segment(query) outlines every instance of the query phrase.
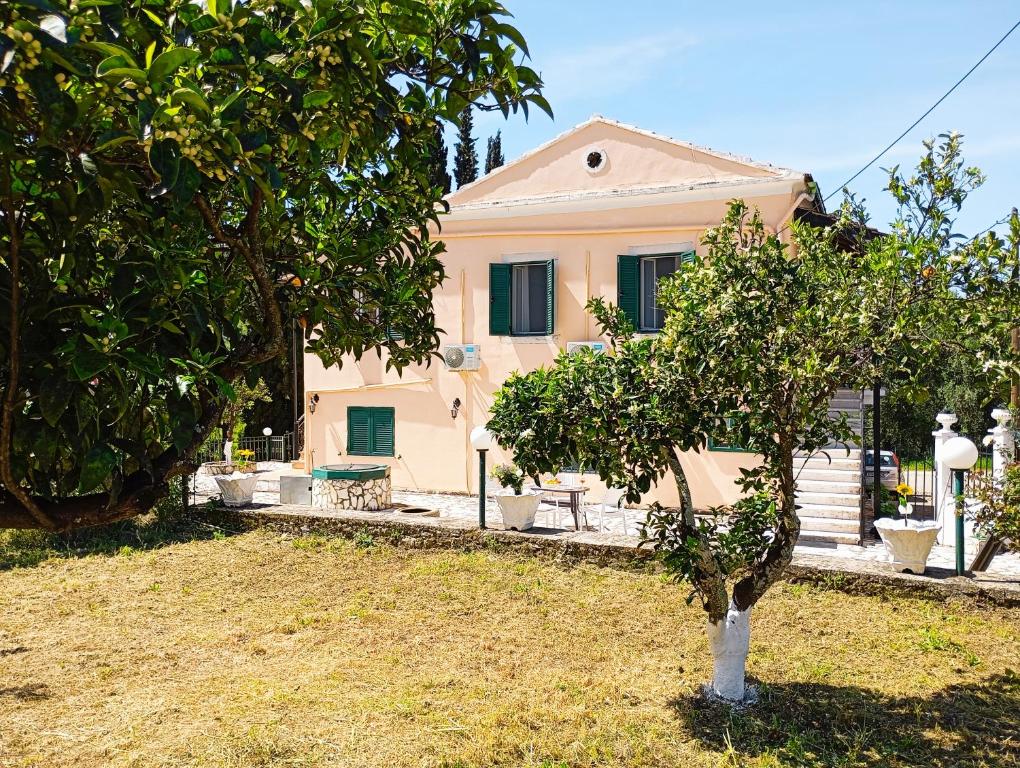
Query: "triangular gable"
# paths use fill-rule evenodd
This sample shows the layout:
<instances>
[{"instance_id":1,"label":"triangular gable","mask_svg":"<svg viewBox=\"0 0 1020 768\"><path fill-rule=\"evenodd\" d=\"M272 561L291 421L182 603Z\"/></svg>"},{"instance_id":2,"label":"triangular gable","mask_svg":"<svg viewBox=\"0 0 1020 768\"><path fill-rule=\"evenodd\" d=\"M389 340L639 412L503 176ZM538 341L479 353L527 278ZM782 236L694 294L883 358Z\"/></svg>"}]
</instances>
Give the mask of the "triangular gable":
<instances>
[{"instance_id":1,"label":"triangular gable","mask_svg":"<svg viewBox=\"0 0 1020 768\"><path fill-rule=\"evenodd\" d=\"M794 172L729 155L668 138L600 117L594 117L527 154L447 196L452 206L493 203L498 201L540 198L575 193L589 195L623 190L666 189L705 184L776 179L798 175ZM601 155L602 164L592 169L593 153Z\"/></svg>"}]
</instances>

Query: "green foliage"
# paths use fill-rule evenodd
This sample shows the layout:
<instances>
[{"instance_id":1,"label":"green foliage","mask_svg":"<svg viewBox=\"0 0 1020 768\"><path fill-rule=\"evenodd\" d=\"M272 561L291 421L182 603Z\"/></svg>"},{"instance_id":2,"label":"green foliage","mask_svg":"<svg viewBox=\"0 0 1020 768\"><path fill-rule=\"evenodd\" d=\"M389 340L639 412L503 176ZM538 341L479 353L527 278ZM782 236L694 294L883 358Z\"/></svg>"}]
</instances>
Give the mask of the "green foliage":
<instances>
[{"instance_id":1,"label":"green foliage","mask_svg":"<svg viewBox=\"0 0 1020 768\"><path fill-rule=\"evenodd\" d=\"M801 527L795 508L794 452L810 453L853 436L844 416L829 416L828 404L839 387L862 388L880 379L923 390L923 377L946 347L961 346L975 351L988 374L1001 376L1018 362L1001 349L1006 329L1019 321L1020 286L1010 278L1016 260L994 235L963 242L951 230L952 216L981 176L962 165L959 136L947 136L929 143L915 175L903 179L894 168L889 186L902 208L889 236L875 235L864 226L863 208L850 198L833 226L822 230L794 224L789 243L767 229L759 213L734 200L722 222L702 237L706 252L659 284L657 302L665 310L665 325L658 337L637 339L625 313L597 298L588 307L612 343L612 354L561 354L552 368L510 376L495 398L489 428L527 474L549 471L573 458L590 467L606 482L626 489L633 502L669 469L676 479L682 502L680 509L653 509L645 535L678 578L689 579L715 622L727 609L726 579L734 577L733 601L743 610L755 603L789 563ZM678 451L703 449L709 437L743 446L762 457L758 467L741 470L740 487L753 494L731 510L696 518Z\"/></svg>"},{"instance_id":2,"label":"green foliage","mask_svg":"<svg viewBox=\"0 0 1020 768\"><path fill-rule=\"evenodd\" d=\"M232 397L230 381L281 354L287 319L299 319L307 348L328 365L375 350L397 369L430 358L439 340L430 296L444 277L435 232L440 191L430 177L429 153L438 125L453 120L470 105L507 114L536 105L548 112L538 75L521 61L527 46L496 0L392 0L386 3L300 2L197 3L186 0L84 3L55 0L15 0L0 7L0 381L11 405L1 426L0 476L18 504L0 503L6 524L60 527L98 522L137 512L166 491L165 479L184 470ZM62 503L73 496L75 509L64 517Z\"/></svg>"},{"instance_id":3,"label":"green foliage","mask_svg":"<svg viewBox=\"0 0 1020 768\"><path fill-rule=\"evenodd\" d=\"M253 385L249 385L242 376L232 384L233 397L224 408L221 418L224 440L232 440L235 430L239 424L258 402L271 402L273 398L264 380L260 378Z\"/></svg>"},{"instance_id":4,"label":"green foliage","mask_svg":"<svg viewBox=\"0 0 1020 768\"><path fill-rule=\"evenodd\" d=\"M429 167L429 177L431 185L440 189L443 195L449 194L451 190L452 179L448 171L448 151L445 142L441 123L437 123L434 132L433 140L428 149Z\"/></svg>"},{"instance_id":5,"label":"green foliage","mask_svg":"<svg viewBox=\"0 0 1020 768\"><path fill-rule=\"evenodd\" d=\"M454 177L459 188L474 181L478 178L478 158L473 135L473 118L471 107L467 106L459 117L459 123L458 140L455 146L454 163Z\"/></svg>"},{"instance_id":6,"label":"green foliage","mask_svg":"<svg viewBox=\"0 0 1020 768\"><path fill-rule=\"evenodd\" d=\"M920 382L921 387L891 384L882 403L881 424L884 448L896 451L901 460L929 456L932 451L932 431L938 428L934 418L941 411L955 413L959 419L957 429L964 435L983 435L993 423L989 415L992 409L1008 398L1008 384L1000 375L989 375L975 351L950 349L945 351L939 366L926 370ZM870 436L871 409L866 412L865 431ZM1009 339L1005 334L999 354L1005 352Z\"/></svg>"},{"instance_id":7,"label":"green foliage","mask_svg":"<svg viewBox=\"0 0 1020 768\"><path fill-rule=\"evenodd\" d=\"M696 539L707 542L718 560L720 572L727 578L733 578L749 571L763 559L767 552L772 533L777 523L776 502L764 493L757 493L742 499L730 507L715 507L695 520ZM700 546L691 540L690 532L682 523L682 518L670 510L655 507L650 511L646 527L646 539L658 551L662 553L662 560L671 575L681 581L698 568L697 559L700 555Z\"/></svg>"},{"instance_id":8,"label":"green foliage","mask_svg":"<svg viewBox=\"0 0 1020 768\"><path fill-rule=\"evenodd\" d=\"M1002 480L996 480L989 471L972 473L970 491L979 503L969 510L978 528L985 533L1010 542L1011 549L1020 553L1020 463L1009 463L1005 468Z\"/></svg>"},{"instance_id":9,"label":"green foliage","mask_svg":"<svg viewBox=\"0 0 1020 768\"><path fill-rule=\"evenodd\" d=\"M495 136L489 138L487 144L487 148L485 164L485 174L489 173L495 169L503 165L505 161L502 150L501 139L501 132L498 130Z\"/></svg>"},{"instance_id":10,"label":"green foliage","mask_svg":"<svg viewBox=\"0 0 1020 768\"><path fill-rule=\"evenodd\" d=\"M492 478L503 487L512 489L515 495L520 495L523 493L523 488L524 474L514 466L504 464L494 467L490 474Z\"/></svg>"}]
</instances>

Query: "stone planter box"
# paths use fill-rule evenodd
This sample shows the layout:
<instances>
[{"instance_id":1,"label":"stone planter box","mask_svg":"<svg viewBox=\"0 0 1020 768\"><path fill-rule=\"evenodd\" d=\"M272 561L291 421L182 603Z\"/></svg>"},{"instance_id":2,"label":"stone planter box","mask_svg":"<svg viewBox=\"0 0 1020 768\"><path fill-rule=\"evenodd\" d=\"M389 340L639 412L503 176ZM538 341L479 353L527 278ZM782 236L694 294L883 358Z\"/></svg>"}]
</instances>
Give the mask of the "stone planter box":
<instances>
[{"instance_id":1,"label":"stone planter box","mask_svg":"<svg viewBox=\"0 0 1020 768\"><path fill-rule=\"evenodd\" d=\"M502 517L505 528L521 531L533 528L537 511L541 498L540 494L524 494L520 495L506 494L498 494L494 497Z\"/></svg>"},{"instance_id":2,"label":"stone planter box","mask_svg":"<svg viewBox=\"0 0 1020 768\"><path fill-rule=\"evenodd\" d=\"M311 495L312 506L328 510L344 510L378 511L392 508L390 468L384 465L349 464L347 465L328 465L314 469L312 474Z\"/></svg>"},{"instance_id":3,"label":"stone planter box","mask_svg":"<svg viewBox=\"0 0 1020 768\"><path fill-rule=\"evenodd\" d=\"M235 507L251 505L258 478L257 474L246 474L236 473L229 475L216 475L214 478L220 490L222 501L225 505Z\"/></svg>"},{"instance_id":4,"label":"stone planter box","mask_svg":"<svg viewBox=\"0 0 1020 768\"><path fill-rule=\"evenodd\" d=\"M903 521L890 518L880 518L873 522L884 543L892 569L898 572L909 571L920 576L924 573L926 562L941 527L936 522L919 522L911 521L905 526Z\"/></svg>"},{"instance_id":5,"label":"stone planter box","mask_svg":"<svg viewBox=\"0 0 1020 768\"><path fill-rule=\"evenodd\" d=\"M198 473L212 476L223 475L228 475L234 473L234 466L233 462L219 461L213 462L206 462L200 465Z\"/></svg>"}]
</instances>

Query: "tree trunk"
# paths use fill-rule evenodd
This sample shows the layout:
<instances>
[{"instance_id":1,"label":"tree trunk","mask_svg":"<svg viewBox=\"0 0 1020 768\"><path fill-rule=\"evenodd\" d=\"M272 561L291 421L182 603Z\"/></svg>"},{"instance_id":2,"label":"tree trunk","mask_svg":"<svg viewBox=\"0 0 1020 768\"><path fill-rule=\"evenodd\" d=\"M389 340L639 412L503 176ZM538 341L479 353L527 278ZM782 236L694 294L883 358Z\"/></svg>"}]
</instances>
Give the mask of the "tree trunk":
<instances>
[{"instance_id":1,"label":"tree trunk","mask_svg":"<svg viewBox=\"0 0 1020 768\"><path fill-rule=\"evenodd\" d=\"M749 647L750 628L749 623L751 609L740 610L732 602L724 619L717 622L709 621L707 627L708 636L713 659L713 672L712 691L720 697L729 701L739 702L745 699L745 670Z\"/></svg>"}]
</instances>

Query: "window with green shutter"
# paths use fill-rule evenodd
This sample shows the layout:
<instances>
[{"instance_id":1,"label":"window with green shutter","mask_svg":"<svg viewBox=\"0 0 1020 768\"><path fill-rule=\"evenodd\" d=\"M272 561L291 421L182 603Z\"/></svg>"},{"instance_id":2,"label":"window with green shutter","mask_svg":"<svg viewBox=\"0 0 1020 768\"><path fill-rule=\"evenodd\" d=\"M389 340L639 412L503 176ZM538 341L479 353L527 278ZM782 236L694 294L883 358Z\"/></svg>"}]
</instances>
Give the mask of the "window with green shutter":
<instances>
[{"instance_id":1,"label":"window with green shutter","mask_svg":"<svg viewBox=\"0 0 1020 768\"><path fill-rule=\"evenodd\" d=\"M490 335L503 336L551 335L554 331L555 301L555 271L553 259L548 261L513 263L490 263Z\"/></svg>"},{"instance_id":2,"label":"window with green shutter","mask_svg":"<svg viewBox=\"0 0 1020 768\"><path fill-rule=\"evenodd\" d=\"M357 456L394 456L394 433L395 413L393 407L366 407L350 406L347 411L348 421L348 433L347 454Z\"/></svg>"},{"instance_id":3,"label":"window with green shutter","mask_svg":"<svg viewBox=\"0 0 1020 768\"><path fill-rule=\"evenodd\" d=\"M654 332L662 329L664 322L664 314L657 304L657 294L659 281L675 272L681 263L693 262L695 255L694 251L640 256L634 255L618 255L618 305L635 328L642 332Z\"/></svg>"},{"instance_id":4,"label":"window with green shutter","mask_svg":"<svg viewBox=\"0 0 1020 768\"><path fill-rule=\"evenodd\" d=\"M734 439L727 437L720 439L709 437L708 442L708 448L712 451L741 452L748 452L738 439ZM735 420L731 417L727 417L726 422L726 426L728 430L733 428Z\"/></svg>"}]
</instances>

